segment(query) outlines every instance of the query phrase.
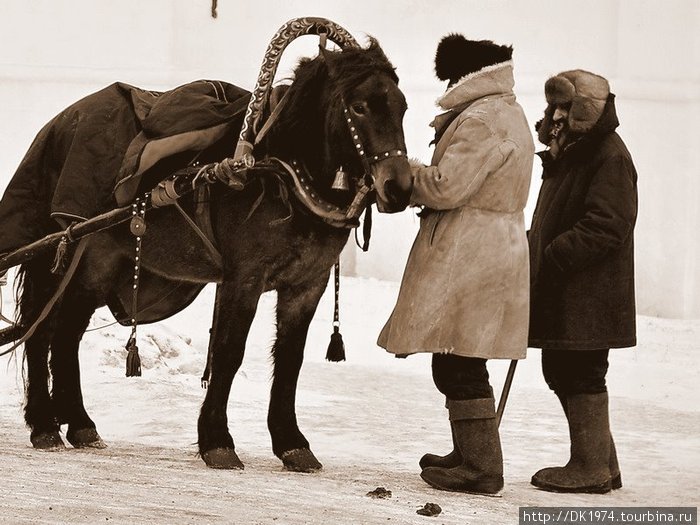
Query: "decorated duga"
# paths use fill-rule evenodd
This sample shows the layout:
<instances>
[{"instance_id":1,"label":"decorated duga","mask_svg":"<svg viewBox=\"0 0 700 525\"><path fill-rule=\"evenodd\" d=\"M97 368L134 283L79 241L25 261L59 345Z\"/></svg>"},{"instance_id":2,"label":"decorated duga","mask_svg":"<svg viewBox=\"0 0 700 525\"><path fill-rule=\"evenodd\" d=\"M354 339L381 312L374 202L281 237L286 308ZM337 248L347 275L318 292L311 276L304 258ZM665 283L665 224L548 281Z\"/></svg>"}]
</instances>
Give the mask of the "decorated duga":
<instances>
[{"instance_id":1,"label":"decorated duga","mask_svg":"<svg viewBox=\"0 0 700 525\"><path fill-rule=\"evenodd\" d=\"M277 335L272 351L273 373L268 419L273 451L288 470L307 472L322 468L297 424L294 399L309 325L349 234L361 224L366 244L370 231L372 204L383 212L398 212L407 206L412 184L402 125L406 105L394 68L375 39L361 47L342 26L322 18L298 18L285 23L271 39L253 93L223 81L199 80L163 93L116 82L63 110L39 132L0 200L0 272L18 265L17 321L0 332L0 341L12 352L23 345L26 361L26 423L35 449L65 448L61 432L73 447L85 448L106 446L82 402L78 345L95 310L106 304L120 324L132 327L126 342L126 375L140 375L137 325L159 321L187 307L207 283L217 283L207 362L202 364L207 391L198 420L198 448L209 468L243 469L230 433L227 408L232 381L242 362L247 337L261 293L277 291ZM291 84L274 84L279 59L290 41L305 35L319 37L319 54L299 60ZM332 360L344 359L337 318L327 356Z\"/></svg>"}]
</instances>

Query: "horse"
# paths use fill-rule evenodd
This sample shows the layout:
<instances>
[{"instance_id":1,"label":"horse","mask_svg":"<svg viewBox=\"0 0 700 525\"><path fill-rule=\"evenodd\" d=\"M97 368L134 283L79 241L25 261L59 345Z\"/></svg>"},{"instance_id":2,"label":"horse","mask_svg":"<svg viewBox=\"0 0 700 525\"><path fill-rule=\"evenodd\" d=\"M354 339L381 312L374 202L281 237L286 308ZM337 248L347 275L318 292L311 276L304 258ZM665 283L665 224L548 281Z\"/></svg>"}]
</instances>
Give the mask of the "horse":
<instances>
[{"instance_id":1,"label":"horse","mask_svg":"<svg viewBox=\"0 0 700 525\"><path fill-rule=\"evenodd\" d=\"M289 471L311 472L323 468L296 422L295 395L308 329L333 267L352 229L321 218L302 203L281 171L263 163L251 171L241 190L219 183L211 186L209 199L211 226L221 265L213 265L201 248L201 241L176 207L166 206L149 211L145 219L146 230L140 238L139 282L172 285L169 297L182 306L190 303L205 283L217 283L206 370L208 386L198 419L198 451L208 468L243 469L228 427L227 406L232 382L242 362L248 334L261 293L277 291L276 338L272 347L273 375L267 421L274 453ZM346 208L370 174L376 191L369 193L381 212L395 212L406 208L410 194L410 168L406 155L402 120L407 107L395 70L375 39L364 47L327 50L315 57L301 59L295 69L284 104L265 138L255 145L254 158L276 158L303 176L309 193L328 207ZM134 235L127 223L87 236L82 257L59 302L25 343L27 373L25 416L32 445L38 449L65 448L59 430L67 424L66 439L74 448L106 447L84 406L80 382L79 343L95 310L113 300L120 290L130 288L134 275ZM32 323L57 289L59 278L51 273L51 259L38 256L22 265L18 274L22 284L18 302L21 322ZM230 157L235 129L198 156L198 162L215 161ZM159 162L149 175L160 180L167 178L181 160ZM179 200L179 208L191 211L197 207L196 196L186 195ZM338 191L333 183L338 172L346 175L350 191Z\"/></svg>"}]
</instances>

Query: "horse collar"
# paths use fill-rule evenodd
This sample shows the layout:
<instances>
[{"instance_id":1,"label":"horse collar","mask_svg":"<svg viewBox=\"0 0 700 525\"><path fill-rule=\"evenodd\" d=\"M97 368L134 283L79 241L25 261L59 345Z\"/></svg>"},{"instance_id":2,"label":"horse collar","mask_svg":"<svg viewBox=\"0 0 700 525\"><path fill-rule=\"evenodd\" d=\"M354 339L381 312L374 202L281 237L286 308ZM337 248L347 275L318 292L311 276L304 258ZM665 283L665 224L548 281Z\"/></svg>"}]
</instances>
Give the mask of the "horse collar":
<instances>
[{"instance_id":1,"label":"horse collar","mask_svg":"<svg viewBox=\"0 0 700 525\"><path fill-rule=\"evenodd\" d=\"M295 196L300 203L313 214L320 218L329 225L340 228L356 228L359 224L359 218L368 206L369 202L369 194L372 188L364 183L362 179L358 182L358 189L352 202L348 207L342 208L323 199L313 187L310 180L310 175L305 167L295 159L288 163L278 158L273 158L268 159L277 164L283 171L289 175L292 181L292 189Z\"/></svg>"}]
</instances>

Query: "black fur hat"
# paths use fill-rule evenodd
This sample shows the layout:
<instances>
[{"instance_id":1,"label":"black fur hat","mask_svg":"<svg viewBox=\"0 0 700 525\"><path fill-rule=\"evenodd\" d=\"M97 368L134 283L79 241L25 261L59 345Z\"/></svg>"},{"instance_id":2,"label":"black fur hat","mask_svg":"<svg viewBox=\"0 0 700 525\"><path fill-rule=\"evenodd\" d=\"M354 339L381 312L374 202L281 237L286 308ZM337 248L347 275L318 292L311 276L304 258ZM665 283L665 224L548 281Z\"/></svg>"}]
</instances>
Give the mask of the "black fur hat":
<instances>
[{"instance_id":1,"label":"black fur hat","mask_svg":"<svg viewBox=\"0 0 700 525\"><path fill-rule=\"evenodd\" d=\"M438 45L435 58L435 70L437 77L441 80L449 80L450 86L466 75L476 72L485 67L511 60L513 50L512 46L498 45L489 40L467 40L462 34L452 33L442 38Z\"/></svg>"}]
</instances>

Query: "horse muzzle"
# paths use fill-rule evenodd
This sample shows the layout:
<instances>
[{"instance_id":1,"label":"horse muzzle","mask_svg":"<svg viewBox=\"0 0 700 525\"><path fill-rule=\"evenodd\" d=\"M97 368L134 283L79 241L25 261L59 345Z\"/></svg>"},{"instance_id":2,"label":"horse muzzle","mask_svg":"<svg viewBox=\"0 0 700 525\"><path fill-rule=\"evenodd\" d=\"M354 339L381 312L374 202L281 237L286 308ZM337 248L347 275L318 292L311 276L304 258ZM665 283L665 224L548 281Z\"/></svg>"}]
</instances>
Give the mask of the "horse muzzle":
<instances>
[{"instance_id":1,"label":"horse muzzle","mask_svg":"<svg viewBox=\"0 0 700 525\"><path fill-rule=\"evenodd\" d=\"M372 166L372 176L376 193L376 201L378 210L383 213L394 213L402 211L409 205L412 191L412 179L410 165L405 157L396 157L384 160Z\"/></svg>"}]
</instances>

